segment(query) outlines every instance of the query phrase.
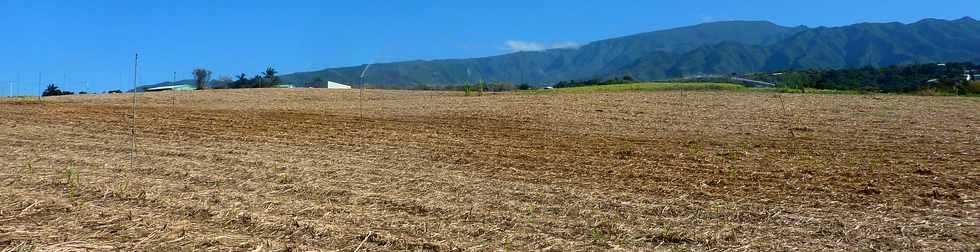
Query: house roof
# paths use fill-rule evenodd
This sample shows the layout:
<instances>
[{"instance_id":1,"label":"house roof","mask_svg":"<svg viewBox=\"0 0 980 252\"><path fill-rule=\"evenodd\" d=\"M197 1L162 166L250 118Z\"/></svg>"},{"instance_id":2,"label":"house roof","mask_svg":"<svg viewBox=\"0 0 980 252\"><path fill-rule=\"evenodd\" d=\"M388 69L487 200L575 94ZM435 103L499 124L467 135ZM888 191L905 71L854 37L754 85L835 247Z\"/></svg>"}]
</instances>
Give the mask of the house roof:
<instances>
[{"instance_id":1,"label":"house roof","mask_svg":"<svg viewBox=\"0 0 980 252\"><path fill-rule=\"evenodd\" d=\"M335 82L329 81L327 83L327 88L330 89L349 89L353 88L351 86Z\"/></svg>"},{"instance_id":2,"label":"house roof","mask_svg":"<svg viewBox=\"0 0 980 252\"><path fill-rule=\"evenodd\" d=\"M157 91L175 90L182 91L195 90L194 86L188 85L173 85L169 86L164 86L149 88L148 88L144 90L150 92Z\"/></svg>"}]
</instances>

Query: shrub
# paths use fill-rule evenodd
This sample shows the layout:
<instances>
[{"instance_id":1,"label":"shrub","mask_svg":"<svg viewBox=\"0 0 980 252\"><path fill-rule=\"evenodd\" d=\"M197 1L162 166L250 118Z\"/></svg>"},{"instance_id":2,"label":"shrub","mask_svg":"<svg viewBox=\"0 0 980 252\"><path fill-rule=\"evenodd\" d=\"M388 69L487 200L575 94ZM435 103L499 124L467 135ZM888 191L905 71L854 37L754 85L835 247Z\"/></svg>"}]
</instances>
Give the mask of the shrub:
<instances>
[{"instance_id":1,"label":"shrub","mask_svg":"<svg viewBox=\"0 0 980 252\"><path fill-rule=\"evenodd\" d=\"M966 92L973 94L980 94L980 81L972 81L965 86Z\"/></svg>"},{"instance_id":2,"label":"shrub","mask_svg":"<svg viewBox=\"0 0 980 252\"><path fill-rule=\"evenodd\" d=\"M495 92L503 92L512 91L517 89L517 87L512 84L508 83L493 83L495 84L491 84L487 87L488 91Z\"/></svg>"},{"instance_id":3,"label":"shrub","mask_svg":"<svg viewBox=\"0 0 980 252\"><path fill-rule=\"evenodd\" d=\"M917 95L928 96L948 96L952 94L948 92L947 91L935 88L929 88L921 90L920 90Z\"/></svg>"},{"instance_id":4,"label":"shrub","mask_svg":"<svg viewBox=\"0 0 980 252\"><path fill-rule=\"evenodd\" d=\"M67 190L69 198L73 198L79 196L79 189L80 183L79 174L78 170L70 167L65 170Z\"/></svg>"},{"instance_id":5,"label":"shrub","mask_svg":"<svg viewBox=\"0 0 980 252\"><path fill-rule=\"evenodd\" d=\"M69 95L73 95L74 93L73 92L65 91L60 90L60 88L54 84L49 84L46 89L43 91L42 96L54 96Z\"/></svg>"}]
</instances>

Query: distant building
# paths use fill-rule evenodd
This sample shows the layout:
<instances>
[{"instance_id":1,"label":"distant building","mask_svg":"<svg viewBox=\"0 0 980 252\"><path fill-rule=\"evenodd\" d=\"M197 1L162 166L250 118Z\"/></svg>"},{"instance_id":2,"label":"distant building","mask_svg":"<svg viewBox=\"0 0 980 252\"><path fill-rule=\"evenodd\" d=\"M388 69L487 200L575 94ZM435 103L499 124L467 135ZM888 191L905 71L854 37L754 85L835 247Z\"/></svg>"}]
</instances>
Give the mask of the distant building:
<instances>
[{"instance_id":1,"label":"distant building","mask_svg":"<svg viewBox=\"0 0 980 252\"><path fill-rule=\"evenodd\" d=\"M776 84L768 82L735 77L730 78L734 81L740 82L747 85L755 87L774 87L777 85Z\"/></svg>"},{"instance_id":2,"label":"distant building","mask_svg":"<svg viewBox=\"0 0 980 252\"><path fill-rule=\"evenodd\" d=\"M326 89L349 89L353 88L351 86L335 82L329 81L327 81Z\"/></svg>"},{"instance_id":3,"label":"distant building","mask_svg":"<svg viewBox=\"0 0 980 252\"><path fill-rule=\"evenodd\" d=\"M145 89L145 92L150 92L169 91L192 91L197 89L194 86L190 85L171 85L169 86L164 86L149 88Z\"/></svg>"},{"instance_id":4,"label":"distant building","mask_svg":"<svg viewBox=\"0 0 980 252\"><path fill-rule=\"evenodd\" d=\"M294 85L286 84L282 84L280 85L275 85L274 88L295 88L295 86Z\"/></svg>"}]
</instances>

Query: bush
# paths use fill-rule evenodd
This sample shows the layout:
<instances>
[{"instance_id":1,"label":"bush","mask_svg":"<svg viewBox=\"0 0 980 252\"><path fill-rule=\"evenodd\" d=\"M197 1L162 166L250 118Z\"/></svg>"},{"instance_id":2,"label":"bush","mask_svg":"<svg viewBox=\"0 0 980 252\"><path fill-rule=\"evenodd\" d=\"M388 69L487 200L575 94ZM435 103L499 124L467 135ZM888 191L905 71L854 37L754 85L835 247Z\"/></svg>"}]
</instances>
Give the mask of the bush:
<instances>
[{"instance_id":1,"label":"bush","mask_svg":"<svg viewBox=\"0 0 980 252\"><path fill-rule=\"evenodd\" d=\"M976 94L980 94L980 81L972 81L965 86L965 89L967 93Z\"/></svg>"},{"instance_id":2,"label":"bush","mask_svg":"<svg viewBox=\"0 0 980 252\"><path fill-rule=\"evenodd\" d=\"M60 88L53 84L49 84L46 89L43 91L42 96L54 96L69 95L73 95L74 93L73 92L65 91L60 90Z\"/></svg>"},{"instance_id":3,"label":"bush","mask_svg":"<svg viewBox=\"0 0 980 252\"><path fill-rule=\"evenodd\" d=\"M518 89L513 84L507 83L493 83L495 84L491 84L487 87L487 91L494 92L501 92L512 91Z\"/></svg>"},{"instance_id":4,"label":"bush","mask_svg":"<svg viewBox=\"0 0 980 252\"><path fill-rule=\"evenodd\" d=\"M917 94L923 96L950 96L955 94L956 93L951 93L947 91L941 89L935 88L926 88L928 89L923 89L918 92Z\"/></svg>"}]
</instances>

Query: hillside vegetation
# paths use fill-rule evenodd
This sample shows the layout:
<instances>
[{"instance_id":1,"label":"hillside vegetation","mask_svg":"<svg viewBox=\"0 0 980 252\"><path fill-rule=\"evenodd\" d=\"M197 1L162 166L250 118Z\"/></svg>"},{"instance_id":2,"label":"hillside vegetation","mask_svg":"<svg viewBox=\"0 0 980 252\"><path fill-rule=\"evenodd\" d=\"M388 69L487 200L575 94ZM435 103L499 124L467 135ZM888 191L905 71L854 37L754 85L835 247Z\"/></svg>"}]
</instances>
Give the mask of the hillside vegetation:
<instances>
[{"instance_id":1,"label":"hillside vegetation","mask_svg":"<svg viewBox=\"0 0 980 252\"><path fill-rule=\"evenodd\" d=\"M519 52L496 56L466 59L422 60L373 64L364 81L370 86L397 89L405 89L421 87L432 88L478 82L526 84L545 86L561 81L599 79L627 76L646 81L705 75L764 72L791 69L835 69L885 66L934 62L980 62L980 21L968 17L956 20L926 19L912 24L892 23L865 23L839 27L786 27L763 21L736 21L709 23L592 42L581 47ZM366 65L360 65L281 75L281 81L286 84L315 87L326 81L346 83L360 83L360 75ZM164 86L172 83L161 83L148 86ZM187 84L191 81L179 81L175 84ZM216 80L213 86L225 85Z\"/></svg>"},{"instance_id":2,"label":"hillside vegetation","mask_svg":"<svg viewBox=\"0 0 980 252\"><path fill-rule=\"evenodd\" d=\"M854 90L880 92L899 92L904 93L928 90L947 92L957 94L965 94L978 93L970 88L970 83L966 81L965 73L973 74L980 66L970 63L947 63L941 64L902 65L882 68L867 67L851 69L829 70L783 71L775 73L748 74L746 78L776 83L781 86L796 88L800 87L835 90Z\"/></svg>"},{"instance_id":3,"label":"hillside vegetation","mask_svg":"<svg viewBox=\"0 0 980 252\"><path fill-rule=\"evenodd\" d=\"M575 93L606 92L641 91L678 91L682 90L695 91L716 91L721 90L730 91L747 89L744 86L735 84L723 83L631 83L629 84L595 85L593 86L584 86L556 89L554 91Z\"/></svg>"},{"instance_id":4,"label":"hillside vegetation","mask_svg":"<svg viewBox=\"0 0 980 252\"><path fill-rule=\"evenodd\" d=\"M366 82L405 86L426 85L448 85L481 80L492 82L547 84L568 80L603 78L628 75L640 80L655 80L705 74L721 74L763 72L790 69L830 69L889 66L894 65L933 62L980 62L980 22L971 18L956 20L927 19L912 24L890 23L867 23L838 27L785 27L767 22L739 21L711 23L593 42L576 49L558 49L534 52L521 52L485 58L399 62L373 65ZM309 83L317 78L352 83L357 81L363 65L284 75L284 81L299 84Z\"/></svg>"}]
</instances>

